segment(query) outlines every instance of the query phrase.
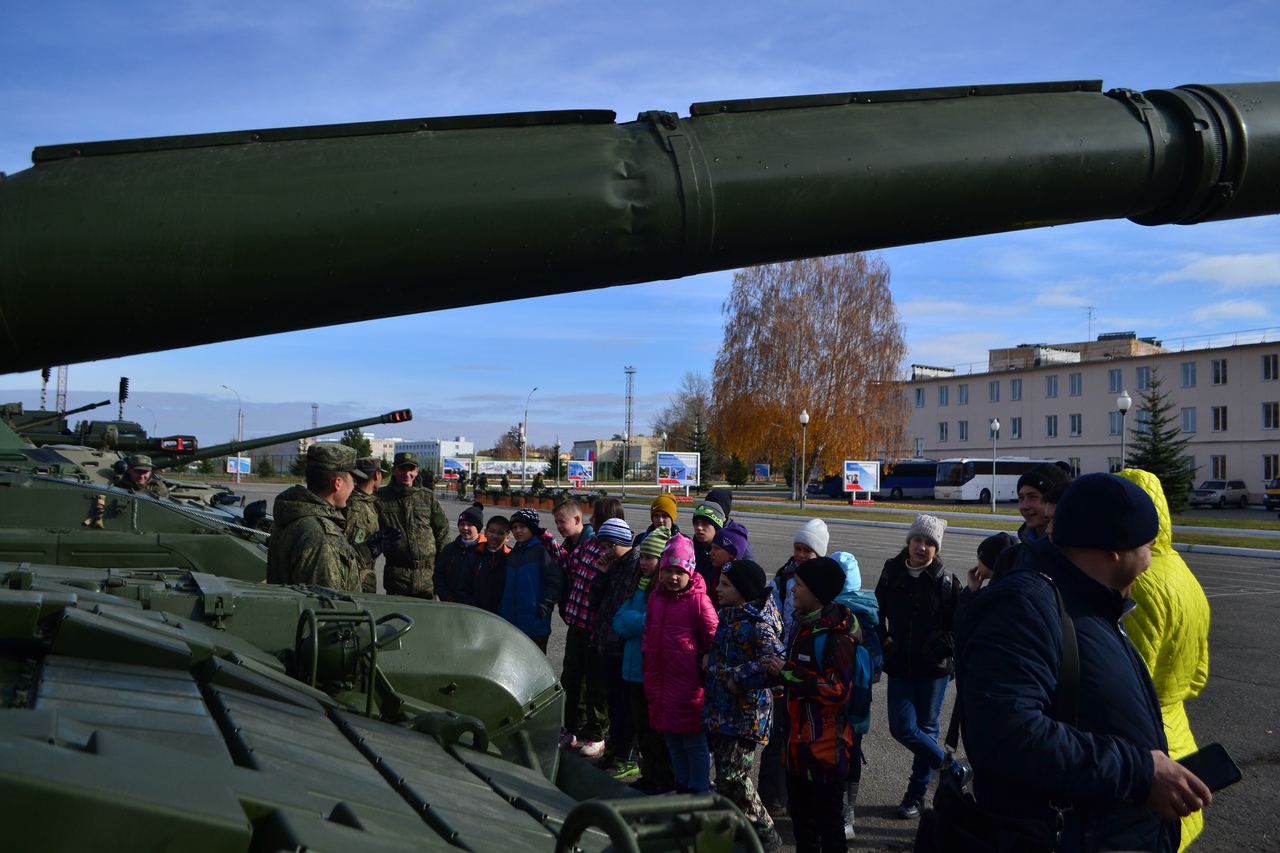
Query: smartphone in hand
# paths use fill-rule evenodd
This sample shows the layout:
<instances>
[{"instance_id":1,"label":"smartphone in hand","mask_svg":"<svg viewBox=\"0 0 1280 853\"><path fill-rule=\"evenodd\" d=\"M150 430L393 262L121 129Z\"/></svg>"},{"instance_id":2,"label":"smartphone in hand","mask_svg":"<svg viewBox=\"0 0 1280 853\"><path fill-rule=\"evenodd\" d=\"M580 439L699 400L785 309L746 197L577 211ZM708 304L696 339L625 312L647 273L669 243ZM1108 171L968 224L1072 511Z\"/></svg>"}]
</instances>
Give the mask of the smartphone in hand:
<instances>
[{"instance_id":1,"label":"smartphone in hand","mask_svg":"<svg viewBox=\"0 0 1280 853\"><path fill-rule=\"evenodd\" d=\"M1184 766L1204 782L1211 792L1215 792L1241 780L1242 776L1241 772L1221 743L1212 743L1191 754L1179 759L1178 763Z\"/></svg>"}]
</instances>

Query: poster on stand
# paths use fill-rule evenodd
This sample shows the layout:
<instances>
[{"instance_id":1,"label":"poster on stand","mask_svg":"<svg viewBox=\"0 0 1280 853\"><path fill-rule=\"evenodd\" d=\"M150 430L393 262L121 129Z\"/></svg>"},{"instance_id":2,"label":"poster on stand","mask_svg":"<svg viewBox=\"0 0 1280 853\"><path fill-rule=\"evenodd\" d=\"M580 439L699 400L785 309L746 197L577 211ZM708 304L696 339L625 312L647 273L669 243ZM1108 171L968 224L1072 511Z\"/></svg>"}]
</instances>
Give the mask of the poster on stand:
<instances>
[{"instance_id":1,"label":"poster on stand","mask_svg":"<svg viewBox=\"0 0 1280 853\"><path fill-rule=\"evenodd\" d=\"M567 464L568 479L576 484L580 482L594 482L594 462L590 461L585 461L569 460Z\"/></svg>"},{"instance_id":2,"label":"poster on stand","mask_svg":"<svg viewBox=\"0 0 1280 853\"><path fill-rule=\"evenodd\" d=\"M700 481L700 453L672 452L659 451L656 455L657 485L684 487L696 487Z\"/></svg>"},{"instance_id":3,"label":"poster on stand","mask_svg":"<svg viewBox=\"0 0 1280 853\"><path fill-rule=\"evenodd\" d=\"M844 491L850 494L851 499L869 499L870 493L880 491L880 461L844 461Z\"/></svg>"}]
</instances>

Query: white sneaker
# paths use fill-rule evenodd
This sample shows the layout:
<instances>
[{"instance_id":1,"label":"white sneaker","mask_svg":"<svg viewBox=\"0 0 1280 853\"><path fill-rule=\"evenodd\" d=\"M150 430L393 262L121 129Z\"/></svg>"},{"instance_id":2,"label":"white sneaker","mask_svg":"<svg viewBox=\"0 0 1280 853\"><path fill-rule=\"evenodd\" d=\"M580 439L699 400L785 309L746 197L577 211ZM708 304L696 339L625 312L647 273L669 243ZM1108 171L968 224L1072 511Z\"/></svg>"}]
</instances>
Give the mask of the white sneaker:
<instances>
[{"instance_id":1,"label":"white sneaker","mask_svg":"<svg viewBox=\"0 0 1280 853\"><path fill-rule=\"evenodd\" d=\"M856 835L854 827L852 823L846 823L844 829L844 839L849 840L854 839Z\"/></svg>"},{"instance_id":2,"label":"white sneaker","mask_svg":"<svg viewBox=\"0 0 1280 853\"><path fill-rule=\"evenodd\" d=\"M579 755L584 758L598 758L604 751L606 742L602 741L583 741L577 742L576 749Z\"/></svg>"},{"instance_id":3,"label":"white sneaker","mask_svg":"<svg viewBox=\"0 0 1280 853\"><path fill-rule=\"evenodd\" d=\"M567 730L562 728L559 740L559 746L563 749L571 749L575 747L578 742L575 735Z\"/></svg>"}]
</instances>

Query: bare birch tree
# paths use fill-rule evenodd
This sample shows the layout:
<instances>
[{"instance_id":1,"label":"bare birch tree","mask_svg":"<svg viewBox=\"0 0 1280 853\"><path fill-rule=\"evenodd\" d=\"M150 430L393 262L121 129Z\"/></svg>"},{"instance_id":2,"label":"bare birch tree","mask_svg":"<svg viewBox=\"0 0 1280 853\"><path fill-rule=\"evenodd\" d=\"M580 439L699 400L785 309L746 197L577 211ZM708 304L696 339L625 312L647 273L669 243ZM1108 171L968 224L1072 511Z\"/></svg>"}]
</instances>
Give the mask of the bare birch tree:
<instances>
[{"instance_id":1,"label":"bare birch tree","mask_svg":"<svg viewBox=\"0 0 1280 853\"><path fill-rule=\"evenodd\" d=\"M890 271L881 257L858 253L749 268L735 273L732 290L723 307L724 338L714 365L712 431L720 451L750 458L787 458L799 448L799 412L808 410L806 471L838 473L844 459L896 458L904 449L908 412L903 393L904 330L889 290Z\"/></svg>"}]
</instances>

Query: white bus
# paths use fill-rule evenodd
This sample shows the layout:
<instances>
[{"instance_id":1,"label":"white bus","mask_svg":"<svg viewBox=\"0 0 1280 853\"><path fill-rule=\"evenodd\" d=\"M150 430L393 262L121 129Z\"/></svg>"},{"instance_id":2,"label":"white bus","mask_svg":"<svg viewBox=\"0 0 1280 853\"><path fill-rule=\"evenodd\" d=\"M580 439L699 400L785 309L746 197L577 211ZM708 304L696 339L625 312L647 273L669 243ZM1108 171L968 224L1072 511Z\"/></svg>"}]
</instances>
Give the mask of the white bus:
<instances>
[{"instance_id":1,"label":"white bus","mask_svg":"<svg viewBox=\"0 0 1280 853\"><path fill-rule=\"evenodd\" d=\"M991 458L961 457L941 460L937 464L937 471L934 491L935 499L941 500L990 502L994 485L996 501L1013 501L1017 499L1017 482L1021 475L1044 463L1054 464L1069 472L1069 465L1061 460L1020 457L998 457L995 462L993 477L993 462Z\"/></svg>"}]
</instances>

